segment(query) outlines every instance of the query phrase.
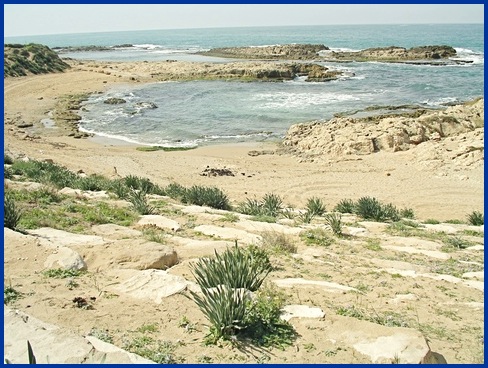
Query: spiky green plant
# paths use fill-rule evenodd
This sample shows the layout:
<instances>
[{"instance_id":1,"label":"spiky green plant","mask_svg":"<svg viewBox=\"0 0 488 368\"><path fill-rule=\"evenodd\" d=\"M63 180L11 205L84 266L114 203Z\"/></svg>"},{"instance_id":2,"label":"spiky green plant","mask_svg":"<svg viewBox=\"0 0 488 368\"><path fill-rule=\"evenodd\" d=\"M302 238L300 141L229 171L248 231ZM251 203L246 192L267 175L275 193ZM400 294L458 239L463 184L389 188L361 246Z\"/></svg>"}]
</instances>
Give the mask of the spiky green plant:
<instances>
[{"instance_id":1,"label":"spiky green plant","mask_svg":"<svg viewBox=\"0 0 488 368\"><path fill-rule=\"evenodd\" d=\"M133 210L142 215L150 215L154 213L155 209L151 206L148 204L145 192L138 190L131 190L128 195L128 199L131 203L131 206Z\"/></svg>"},{"instance_id":2,"label":"spiky green plant","mask_svg":"<svg viewBox=\"0 0 488 368\"><path fill-rule=\"evenodd\" d=\"M313 213L307 210L307 211L299 213L298 218L302 223L307 224L311 223L311 222L315 216Z\"/></svg>"},{"instance_id":3,"label":"spiky green plant","mask_svg":"<svg viewBox=\"0 0 488 368\"><path fill-rule=\"evenodd\" d=\"M323 202L320 198L316 197L312 197L307 200L307 211L314 215L315 216L321 216L326 212L326 208Z\"/></svg>"},{"instance_id":4,"label":"spiky green plant","mask_svg":"<svg viewBox=\"0 0 488 368\"><path fill-rule=\"evenodd\" d=\"M331 229L334 234L339 236L342 235L342 216L341 214L337 212L332 212L334 213L329 213L324 216L326 225L330 226Z\"/></svg>"},{"instance_id":5,"label":"spiky green plant","mask_svg":"<svg viewBox=\"0 0 488 368\"><path fill-rule=\"evenodd\" d=\"M124 178L126 186L131 189L137 190L141 191L145 193L153 193L155 186L149 179L133 175L129 175Z\"/></svg>"},{"instance_id":6,"label":"spiky green plant","mask_svg":"<svg viewBox=\"0 0 488 368\"><path fill-rule=\"evenodd\" d=\"M118 198L123 199L129 198L128 197L129 193L129 189L126 184L124 179L117 179L112 181L109 190L113 192Z\"/></svg>"},{"instance_id":7,"label":"spiky green plant","mask_svg":"<svg viewBox=\"0 0 488 368\"><path fill-rule=\"evenodd\" d=\"M278 217L280 214L283 208L283 203L281 197L275 194L271 193L267 193L263 198L263 205L262 203L263 212L262 214L273 217Z\"/></svg>"},{"instance_id":8,"label":"spiky green plant","mask_svg":"<svg viewBox=\"0 0 488 368\"><path fill-rule=\"evenodd\" d=\"M163 190L164 194L174 199L180 199L185 196L184 195L187 189L183 186L177 183L170 183L170 184L166 186Z\"/></svg>"},{"instance_id":9,"label":"spiky green plant","mask_svg":"<svg viewBox=\"0 0 488 368\"><path fill-rule=\"evenodd\" d=\"M481 212L477 211L474 211L467 216L468 222L470 224L476 226L484 225L484 216Z\"/></svg>"},{"instance_id":10,"label":"spiky green plant","mask_svg":"<svg viewBox=\"0 0 488 368\"><path fill-rule=\"evenodd\" d=\"M356 205L354 201L350 199L343 199L339 201L339 202L334 208L335 213L336 212L345 213L354 213Z\"/></svg>"},{"instance_id":11,"label":"spiky green plant","mask_svg":"<svg viewBox=\"0 0 488 368\"><path fill-rule=\"evenodd\" d=\"M111 186L111 181L106 178L100 175L96 174L92 174L92 175L84 177L79 179L76 186L81 190L96 191L109 190Z\"/></svg>"},{"instance_id":12,"label":"spiky green plant","mask_svg":"<svg viewBox=\"0 0 488 368\"><path fill-rule=\"evenodd\" d=\"M208 206L217 209L228 210L232 209L227 195L218 188L214 187L210 187L200 186L195 185L190 188L186 190L182 198L182 202L202 206Z\"/></svg>"},{"instance_id":13,"label":"spiky green plant","mask_svg":"<svg viewBox=\"0 0 488 368\"><path fill-rule=\"evenodd\" d=\"M399 213L397 209L394 205L390 204L383 204L374 197L362 197L355 203L354 213L366 220L381 221L391 220L392 221L399 221L400 217Z\"/></svg>"},{"instance_id":14,"label":"spiky green plant","mask_svg":"<svg viewBox=\"0 0 488 368\"><path fill-rule=\"evenodd\" d=\"M262 214L262 204L259 200L255 199L246 198L246 200L238 205L237 211L243 214L255 216L258 216Z\"/></svg>"},{"instance_id":15,"label":"spiky green plant","mask_svg":"<svg viewBox=\"0 0 488 368\"><path fill-rule=\"evenodd\" d=\"M247 308L248 292L244 289L235 289L228 286L220 284L215 287L210 289L202 288L202 296L192 291L190 291L197 305L207 318L211 325L209 334L207 337L207 342L212 343L216 343L220 338L229 339L237 334L241 330L245 328L245 317Z\"/></svg>"},{"instance_id":16,"label":"spiky green plant","mask_svg":"<svg viewBox=\"0 0 488 368\"><path fill-rule=\"evenodd\" d=\"M195 278L198 285L202 288L212 288L221 285L226 285L232 288L244 288L253 291L257 290L272 269L270 263L263 261L263 253L256 257L256 253L241 249L237 245L221 253L215 252L215 256L211 258L202 258L192 267L191 271Z\"/></svg>"},{"instance_id":17,"label":"spiky green plant","mask_svg":"<svg viewBox=\"0 0 488 368\"><path fill-rule=\"evenodd\" d=\"M10 229L14 230L16 229L21 218L22 214L21 210L18 209L12 196L10 192L6 192L4 196L4 226Z\"/></svg>"}]
</instances>

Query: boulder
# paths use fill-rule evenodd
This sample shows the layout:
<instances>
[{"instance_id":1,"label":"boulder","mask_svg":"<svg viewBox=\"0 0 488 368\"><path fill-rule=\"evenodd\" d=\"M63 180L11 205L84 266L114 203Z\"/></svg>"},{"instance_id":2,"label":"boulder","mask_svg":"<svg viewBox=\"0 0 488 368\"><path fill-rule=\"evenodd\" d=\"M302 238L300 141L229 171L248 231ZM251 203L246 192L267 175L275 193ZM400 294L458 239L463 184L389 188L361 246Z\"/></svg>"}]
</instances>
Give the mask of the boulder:
<instances>
[{"instance_id":1,"label":"boulder","mask_svg":"<svg viewBox=\"0 0 488 368\"><path fill-rule=\"evenodd\" d=\"M29 341L38 364L64 364L99 363L103 361L108 364L154 364L154 362L123 350L113 345L101 341L91 336L86 338L78 335L69 330L52 325L19 311L14 311L5 306L4 311L4 358L15 364L28 364L27 340Z\"/></svg>"},{"instance_id":2,"label":"boulder","mask_svg":"<svg viewBox=\"0 0 488 368\"><path fill-rule=\"evenodd\" d=\"M112 104L110 105L123 104L127 101L121 98L117 98L113 97L105 100L104 101L105 104Z\"/></svg>"},{"instance_id":3,"label":"boulder","mask_svg":"<svg viewBox=\"0 0 488 368\"><path fill-rule=\"evenodd\" d=\"M45 267L50 269L55 268L59 268L67 270L86 270L87 266L82 257L75 251L67 247L60 247L54 251L53 254L49 255L47 259L44 264Z\"/></svg>"}]
</instances>

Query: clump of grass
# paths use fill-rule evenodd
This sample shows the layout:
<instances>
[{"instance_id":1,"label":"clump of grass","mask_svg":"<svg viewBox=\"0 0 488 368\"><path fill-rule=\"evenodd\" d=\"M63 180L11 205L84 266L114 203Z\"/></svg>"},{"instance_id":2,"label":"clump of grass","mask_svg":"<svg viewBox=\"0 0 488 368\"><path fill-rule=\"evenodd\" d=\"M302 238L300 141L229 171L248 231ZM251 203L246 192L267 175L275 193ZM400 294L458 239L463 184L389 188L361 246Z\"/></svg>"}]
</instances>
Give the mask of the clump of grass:
<instances>
[{"instance_id":1,"label":"clump of grass","mask_svg":"<svg viewBox=\"0 0 488 368\"><path fill-rule=\"evenodd\" d=\"M300 212L298 216L299 221L305 224L307 224L311 223L315 216L313 213L307 210L308 211Z\"/></svg>"},{"instance_id":2,"label":"clump of grass","mask_svg":"<svg viewBox=\"0 0 488 368\"><path fill-rule=\"evenodd\" d=\"M331 229L334 234L338 236L342 235L342 220L341 222L342 217L340 213L335 212L333 213L329 213L325 215L325 221L326 225L330 226Z\"/></svg>"},{"instance_id":3,"label":"clump of grass","mask_svg":"<svg viewBox=\"0 0 488 368\"><path fill-rule=\"evenodd\" d=\"M18 226L22 216L22 212L17 206L15 202L11 193L7 191L4 196L4 226L10 229L16 230Z\"/></svg>"},{"instance_id":4,"label":"clump of grass","mask_svg":"<svg viewBox=\"0 0 488 368\"><path fill-rule=\"evenodd\" d=\"M157 340L150 336L144 334L140 336L137 336L130 341L126 341L123 346L124 349L130 352L134 353L159 364L175 364L182 363L184 359L175 355L178 344L168 341L163 341Z\"/></svg>"},{"instance_id":5,"label":"clump of grass","mask_svg":"<svg viewBox=\"0 0 488 368\"><path fill-rule=\"evenodd\" d=\"M440 221L436 219L428 219L426 220L422 223L427 224L435 225L440 224Z\"/></svg>"},{"instance_id":6,"label":"clump of grass","mask_svg":"<svg viewBox=\"0 0 488 368\"><path fill-rule=\"evenodd\" d=\"M316 197L312 197L307 200L307 206L306 204L307 211L311 214L315 216L321 216L326 212L326 208L323 202L320 198Z\"/></svg>"},{"instance_id":7,"label":"clump of grass","mask_svg":"<svg viewBox=\"0 0 488 368\"><path fill-rule=\"evenodd\" d=\"M13 303L23 296L24 295L20 292L16 290L11 286L4 286L4 304L7 305Z\"/></svg>"},{"instance_id":8,"label":"clump of grass","mask_svg":"<svg viewBox=\"0 0 488 368\"><path fill-rule=\"evenodd\" d=\"M116 179L111 182L109 190L115 194L118 198L123 199L127 199L129 194L129 189L127 185L126 184L124 179Z\"/></svg>"},{"instance_id":9,"label":"clump of grass","mask_svg":"<svg viewBox=\"0 0 488 368\"><path fill-rule=\"evenodd\" d=\"M341 199L338 204L334 207L334 211L337 212L344 213L348 213L352 214L354 213L355 205L354 201L349 199Z\"/></svg>"},{"instance_id":10,"label":"clump of grass","mask_svg":"<svg viewBox=\"0 0 488 368\"><path fill-rule=\"evenodd\" d=\"M404 320L400 314L392 312L378 313L374 310L371 312L363 308L353 305L349 305L345 307L340 307L335 310L338 315L353 317L362 320L364 320L378 324L389 327L409 327L408 321Z\"/></svg>"},{"instance_id":11,"label":"clump of grass","mask_svg":"<svg viewBox=\"0 0 488 368\"><path fill-rule=\"evenodd\" d=\"M128 188L131 189L140 191L146 193L153 193L154 190L156 186L149 179L132 175L129 175L124 178L125 183Z\"/></svg>"},{"instance_id":12,"label":"clump of grass","mask_svg":"<svg viewBox=\"0 0 488 368\"><path fill-rule=\"evenodd\" d=\"M210 187L200 186L195 185L185 191L181 199L183 203L193 204L200 206L208 206L212 208L226 210L231 210L231 206L228 198L226 194L218 188L214 187Z\"/></svg>"},{"instance_id":13,"label":"clump of grass","mask_svg":"<svg viewBox=\"0 0 488 368\"><path fill-rule=\"evenodd\" d=\"M156 212L154 208L148 204L146 196L146 192L139 190L131 190L128 195L128 199L131 203L131 208L136 212L142 215L150 215Z\"/></svg>"},{"instance_id":14,"label":"clump of grass","mask_svg":"<svg viewBox=\"0 0 488 368\"><path fill-rule=\"evenodd\" d=\"M227 222L231 222L233 223L239 221L239 216L233 213L227 213L226 215L225 213L221 219L221 221Z\"/></svg>"},{"instance_id":15,"label":"clump of grass","mask_svg":"<svg viewBox=\"0 0 488 368\"><path fill-rule=\"evenodd\" d=\"M93 327L90 331L88 335L93 336L100 340L108 343L113 344L113 338L110 334L108 329L104 330L103 330Z\"/></svg>"},{"instance_id":16,"label":"clump of grass","mask_svg":"<svg viewBox=\"0 0 488 368\"><path fill-rule=\"evenodd\" d=\"M366 240L366 244L364 244L364 247L370 250L374 251L378 251L382 250L382 248L380 244L380 239L376 238L369 238L367 239Z\"/></svg>"},{"instance_id":17,"label":"clump of grass","mask_svg":"<svg viewBox=\"0 0 488 368\"><path fill-rule=\"evenodd\" d=\"M76 186L78 189L92 191L96 191L109 190L111 187L111 181L103 176L96 174L92 174L92 175L78 179Z\"/></svg>"},{"instance_id":18,"label":"clump of grass","mask_svg":"<svg viewBox=\"0 0 488 368\"><path fill-rule=\"evenodd\" d=\"M356 202L354 212L362 218L366 220L383 221L387 220L398 221L399 217L398 212L394 206L390 204L384 205L375 198L373 197L362 197Z\"/></svg>"},{"instance_id":19,"label":"clump of grass","mask_svg":"<svg viewBox=\"0 0 488 368\"><path fill-rule=\"evenodd\" d=\"M272 231L261 232L262 240L262 246L267 249L274 253L282 254L283 253L287 254L292 253L296 253L297 247L289 236L285 235L287 234Z\"/></svg>"},{"instance_id":20,"label":"clump of grass","mask_svg":"<svg viewBox=\"0 0 488 368\"><path fill-rule=\"evenodd\" d=\"M142 232L144 236L144 237L150 241L159 243L164 244L166 243L164 230L161 229L153 225L146 225L142 227Z\"/></svg>"},{"instance_id":21,"label":"clump of grass","mask_svg":"<svg viewBox=\"0 0 488 368\"><path fill-rule=\"evenodd\" d=\"M83 271L72 269L67 269L58 268L54 269L49 269L42 272L42 273L45 277L52 278L64 279L65 278L72 278L77 277L83 274Z\"/></svg>"},{"instance_id":22,"label":"clump of grass","mask_svg":"<svg viewBox=\"0 0 488 368\"><path fill-rule=\"evenodd\" d=\"M307 230L300 232L300 238L308 245L329 246L334 243L334 239L330 237L329 233L324 229L318 228Z\"/></svg>"},{"instance_id":23,"label":"clump of grass","mask_svg":"<svg viewBox=\"0 0 488 368\"><path fill-rule=\"evenodd\" d=\"M484 216L481 212L477 211L474 211L467 216L468 223L475 226L479 226L484 225Z\"/></svg>"}]
</instances>

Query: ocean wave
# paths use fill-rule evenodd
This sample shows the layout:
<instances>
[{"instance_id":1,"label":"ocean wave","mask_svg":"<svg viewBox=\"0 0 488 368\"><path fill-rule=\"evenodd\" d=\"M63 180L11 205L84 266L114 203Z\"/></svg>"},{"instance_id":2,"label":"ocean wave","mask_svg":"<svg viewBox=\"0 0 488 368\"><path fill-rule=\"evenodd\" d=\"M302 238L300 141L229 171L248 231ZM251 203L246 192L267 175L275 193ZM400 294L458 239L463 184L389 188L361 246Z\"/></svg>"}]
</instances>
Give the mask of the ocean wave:
<instances>
[{"instance_id":1,"label":"ocean wave","mask_svg":"<svg viewBox=\"0 0 488 368\"><path fill-rule=\"evenodd\" d=\"M264 93L258 94L251 99L263 103L257 108L266 109L286 108L293 109L297 109L306 108L313 105L323 105L338 102L353 100L359 100L359 98L348 94L324 93L298 93L280 92L276 93Z\"/></svg>"},{"instance_id":2,"label":"ocean wave","mask_svg":"<svg viewBox=\"0 0 488 368\"><path fill-rule=\"evenodd\" d=\"M455 102L459 102L457 98L453 97L445 97L443 98L439 98L434 100L430 99L429 99L422 101L422 104L433 107L443 106L446 104L454 103Z\"/></svg>"},{"instance_id":3,"label":"ocean wave","mask_svg":"<svg viewBox=\"0 0 488 368\"><path fill-rule=\"evenodd\" d=\"M263 136L261 137L267 137L273 134L274 133L270 132L266 131L267 132L257 132L241 134L229 135L204 135L202 139L207 140L211 139L214 140L222 139L226 140L228 139L232 140L233 139L237 139L255 137Z\"/></svg>"},{"instance_id":4,"label":"ocean wave","mask_svg":"<svg viewBox=\"0 0 488 368\"><path fill-rule=\"evenodd\" d=\"M457 55L456 57L450 58L451 60L460 61L466 61L471 62L474 64L484 64L484 53L482 52L477 52L470 49L462 48L455 48Z\"/></svg>"}]
</instances>

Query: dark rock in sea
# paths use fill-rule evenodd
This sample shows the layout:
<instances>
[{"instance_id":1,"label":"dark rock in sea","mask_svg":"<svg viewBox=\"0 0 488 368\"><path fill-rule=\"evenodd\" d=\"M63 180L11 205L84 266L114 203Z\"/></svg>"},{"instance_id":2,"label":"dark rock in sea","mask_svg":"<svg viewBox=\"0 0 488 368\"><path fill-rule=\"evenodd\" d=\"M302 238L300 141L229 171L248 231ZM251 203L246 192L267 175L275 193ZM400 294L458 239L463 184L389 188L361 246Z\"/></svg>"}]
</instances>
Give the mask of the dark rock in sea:
<instances>
[{"instance_id":1,"label":"dark rock in sea","mask_svg":"<svg viewBox=\"0 0 488 368\"><path fill-rule=\"evenodd\" d=\"M121 98L110 98L106 100L103 102L106 104L116 105L117 104L123 104L127 101Z\"/></svg>"},{"instance_id":2,"label":"dark rock in sea","mask_svg":"<svg viewBox=\"0 0 488 368\"><path fill-rule=\"evenodd\" d=\"M155 103L151 102L140 102L135 104L135 106L142 108L153 109L159 108L158 107Z\"/></svg>"}]
</instances>

